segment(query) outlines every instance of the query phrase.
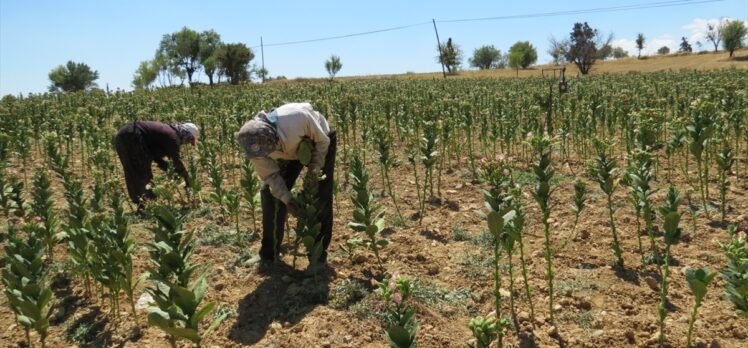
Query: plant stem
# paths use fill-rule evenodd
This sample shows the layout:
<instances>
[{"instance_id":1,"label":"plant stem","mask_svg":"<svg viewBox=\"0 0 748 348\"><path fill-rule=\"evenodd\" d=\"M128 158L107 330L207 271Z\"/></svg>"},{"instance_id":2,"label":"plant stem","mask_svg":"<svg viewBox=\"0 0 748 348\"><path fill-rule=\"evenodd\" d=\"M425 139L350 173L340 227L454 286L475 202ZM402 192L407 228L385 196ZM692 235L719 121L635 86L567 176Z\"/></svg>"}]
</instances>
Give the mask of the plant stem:
<instances>
[{"instance_id":1,"label":"plant stem","mask_svg":"<svg viewBox=\"0 0 748 348\"><path fill-rule=\"evenodd\" d=\"M613 243L612 247L613 249L614 255L616 259L614 266L621 268L623 268L624 264L620 247L613 217L612 198L612 194L608 194L608 208L611 227L611 231L613 236Z\"/></svg>"},{"instance_id":2,"label":"plant stem","mask_svg":"<svg viewBox=\"0 0 748 348\"><path fill-rule=\"evenodd\" d=\"M554 276L552 268L552 254L550 242L550 235L548 219L548 213L544 213L543 219L544 231L545 257L547 265L546 269L548 280L549 307L550 318L550 322L553 323L554 322L553 315L553 280Z\"/></svg>"},{"instance_id":3,"label":"plant stem","mask_svg":"<svg viewBox=\"0 0 748 348\"><path fill-rule=\"evenodd\" d=\"M497 323L501 318L501 302L500 285L501 285L499 272L500 250L500 245L498 238L500 236L495 236L494 245L494 258L493 262L494 270L494 293L495 303L494 301ZM501 325L496 324L497 334L497 348L503 348L503 332Z\"/></svg>"},{"instance_id":4,"label":"plant stem","mask_svg":"<svg viewBox=\"0 0 748 348\"><path fill-rule=\"evenodd\" d=\"M534 305L532 300L531 293L528 281L527 271L526 264L524 256L524 245L523 240L520 236L519 240L520 250L520 260L524 286L526 295L530 309L531 316L533 328L535 325Z\"/></svg>"},{"instance_id":5,"label":"plant stem","mask_svg":"<svg viewBox=\"0 0 748 348\"><path fill-rule=\"evenodd\" d=\"M392 184L389 178L388 171L383 167L382 169L384 178L385 178L388 193L391 198L397 214L400 221L405 221L398 206L396 197L392 189Z\"/></svg>"},{"instance_id":6,"label":"plant stem","mask_svg":"<svg viewBox=\"0 0 748 348\"><path fill-rule=\"evenodd\" d=\"M518 331L517 318L516 318L514 301L513 288L514 279L513 272L513 266L512 257L513 253L509 253L509 282L510 304L510 309L512 318L515 325L515 330Z\"/></svg>"},{"instance_id":7,"label":"plant stem","mask_svg":"<svg viewBox=\"0 0 748 348\"><path fill-rule=\"evenodd\" d=\"M697 157L697 168L699 179L699 187L704 211L707 218L708 219L710 218L706 203L707 202L704 190L704 181L702 171L701 159Z\"/></svg>"},{"instance_id":8,"label":"plant stem","mask_svg":"<svg viewBox=\"0 0 748 348\"><path fill-rule=\"evenodd\" d=\"M641 256L641 264L645 266L645 260L641 239L640 230L641 226L640 221L641 214L640 209L636 209L636 233L638 245L638 249Z\"/></svg>"},{"instance_id":9,"label":"plant stem","mask_svg":"<svg viewBox=\"0 0 748 348\"><path fill-rule=\"evenodd\" d=\"M659 311L659 328L660 332L659 337L659 347L664 347L664 341L665 337L664 330L664 322L666 315L667 311L666 307L667 301L667 279L669 275L670 247L669 243L666 247L664 264L662 267L662 279L660 293L660 304L658 309Z\"/></svg>"},{"instance_id":10,"label":"plant stem","mask_svg":"<svg viewBox=\"0 0 748 348\"><path fill-rule=\"evenodd\" d=\"M691 314L687 336L687 343L686 347L689 348L691 347L691 340L693 328L697 313L699 306L700 308L701 301L697 299L694 306Z\"/></svg>"}]
</instances>

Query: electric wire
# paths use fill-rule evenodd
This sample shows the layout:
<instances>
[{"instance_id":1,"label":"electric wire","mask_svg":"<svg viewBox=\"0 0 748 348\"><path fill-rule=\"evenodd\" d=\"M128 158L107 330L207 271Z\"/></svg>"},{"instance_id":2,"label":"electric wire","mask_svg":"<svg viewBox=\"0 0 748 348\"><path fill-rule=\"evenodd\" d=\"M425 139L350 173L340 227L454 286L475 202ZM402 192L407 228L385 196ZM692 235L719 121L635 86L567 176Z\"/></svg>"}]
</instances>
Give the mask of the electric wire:
<instances>
[{"instance_id":1,"label":"electric wire","mask_svg":"<svg viewBox=\"0 0 748 348\"><path fill-rule=\"evenodd\" d=\"M579 14L619 12L646 9L671 7L722 2L726 0L672 0L670 1L662 1L650 3L644 3L584 9L534 13L502 16L459 19L435 20L438 23L451 23L500 20L561 16ZM263 47L274 47L326 41L367 35L400 30L431 24L431 21L417 23L361 32L355 33L311 39L290 41L251 46L254 49Z\"/></svg>"}]
</instances>

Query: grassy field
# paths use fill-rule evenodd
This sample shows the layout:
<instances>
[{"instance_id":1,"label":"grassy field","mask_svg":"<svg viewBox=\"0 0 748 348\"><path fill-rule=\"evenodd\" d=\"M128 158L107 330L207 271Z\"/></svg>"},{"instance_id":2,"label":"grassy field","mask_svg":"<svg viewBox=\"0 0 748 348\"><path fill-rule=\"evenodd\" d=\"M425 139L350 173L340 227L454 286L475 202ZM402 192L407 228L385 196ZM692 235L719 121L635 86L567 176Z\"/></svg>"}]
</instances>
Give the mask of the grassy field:
<instances>
[{"instance_id":1,"label":"grassy field","mask_svg":"<svg viewBox=\"0 0 748 348\"><path fill-rule=\"evenodd\" d=\"M689 54L675 53L663 56L645 56L640 59L633 57L614 60L601 61L595 64L591 72L592 75L609 74L644 73L670 71L692 70L707 71L725 69L748 69L748 49L742 49L734 52L734 57L730 58L728 52L706 52L695 54ZM537 65L525 70L502 69L477 71L478 70L466 70L450 76L450 78L503 77L534 77L543 75L542 69L549 69L559 67L551 64ZM339 80L382 79L419 79L442 78L441 71L432 73L413 73L384 75L340 77ZM567 77L578 76L578 70L574 64L567 64ZM545 74L553 74L553 71L546 71Z\"/></svg>"}]
</instances>

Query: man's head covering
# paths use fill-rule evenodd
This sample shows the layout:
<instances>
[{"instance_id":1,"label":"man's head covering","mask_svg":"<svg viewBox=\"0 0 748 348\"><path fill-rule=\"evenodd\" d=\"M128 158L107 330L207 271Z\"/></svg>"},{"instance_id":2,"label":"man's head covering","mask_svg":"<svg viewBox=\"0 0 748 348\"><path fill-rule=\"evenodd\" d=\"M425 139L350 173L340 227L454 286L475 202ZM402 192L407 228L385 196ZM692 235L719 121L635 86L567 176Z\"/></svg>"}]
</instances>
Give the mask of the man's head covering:
<instances>
[{"instance_id":1,"label":"man's head covering","mask_svg":"<svg viewBox=\"0 0 748 348\"><path fill-rule=\"evenodd\" d=\"M179 139L183 141L184 143L197 141L200 133L199 128L193 123L180 123L176 125L176 127Z\"/></svg>"},{"instance_id":2,"label":"man's head covering","mask_svg":"<svg viewBox=\"0 0 748 348\"><path fill-rule=\"evenodd\" d=\"M248 158L253 158L266 157L275 151L281 149L278 136L275 128L272 124L268 122L258 114L258 116L244 124L236 135L239 143ZM264 116L266 114L260 113Z\"/></svg>"}]
</instances>

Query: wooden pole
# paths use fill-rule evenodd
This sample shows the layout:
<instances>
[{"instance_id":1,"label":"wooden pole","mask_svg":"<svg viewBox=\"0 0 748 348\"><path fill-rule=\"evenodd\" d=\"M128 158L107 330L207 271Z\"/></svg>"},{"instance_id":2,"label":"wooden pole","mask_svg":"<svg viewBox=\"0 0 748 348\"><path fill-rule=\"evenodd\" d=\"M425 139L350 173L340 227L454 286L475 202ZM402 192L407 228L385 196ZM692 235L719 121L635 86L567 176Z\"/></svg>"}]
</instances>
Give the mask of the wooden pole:
<instances>
[{"instance_id":1,"label":"wooden pole","mask_svg":"<svg viewBox=\"0 0 748 348\"><path fill-rule=\"evenodd\" d=\"M439 51L440 55L440 61L442 69L444 79L446 79L446 74L443 60L444 56L442 51L439 37L437 28L435 22L435 21L432 17L432 22L434 26Z\"/></svg>"},{"instance_id":2,"label":"wooden pole","mask_svg":"<svg viewBox=\"0 0 748 348\"><path fill-rule=\"evenodd\" d=\"M266 76L264 61L264 48L262 36L260 37L261 41L261 52L262 70L263 72L262 77L262 81L264 84L265 80L265 74Z\"/></svg>"}]
</instances>

